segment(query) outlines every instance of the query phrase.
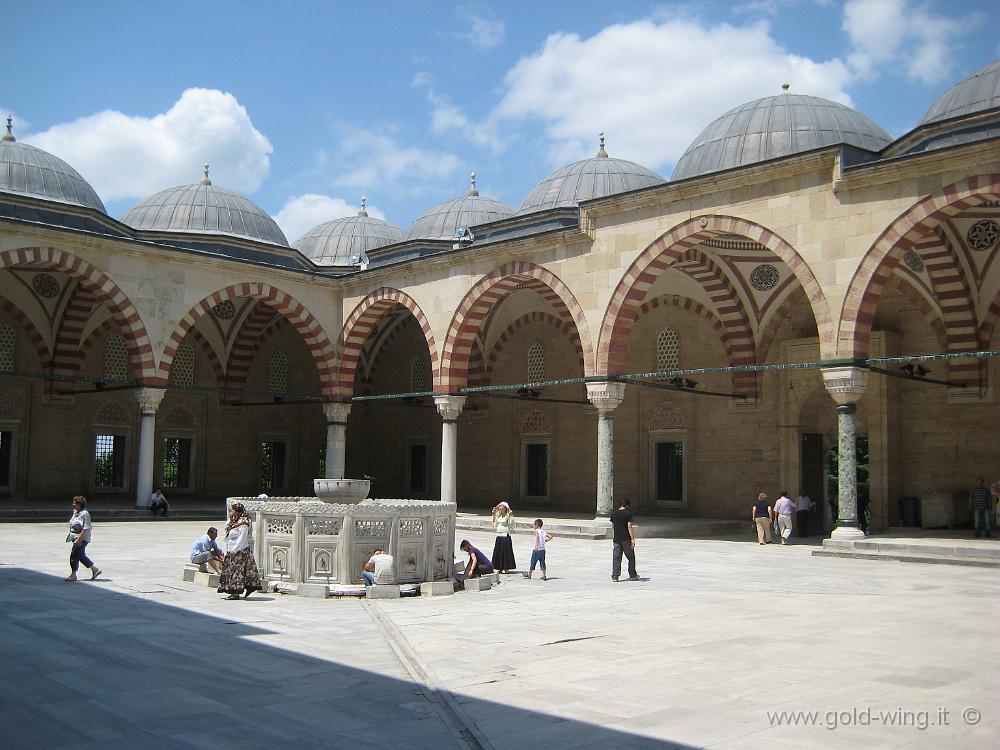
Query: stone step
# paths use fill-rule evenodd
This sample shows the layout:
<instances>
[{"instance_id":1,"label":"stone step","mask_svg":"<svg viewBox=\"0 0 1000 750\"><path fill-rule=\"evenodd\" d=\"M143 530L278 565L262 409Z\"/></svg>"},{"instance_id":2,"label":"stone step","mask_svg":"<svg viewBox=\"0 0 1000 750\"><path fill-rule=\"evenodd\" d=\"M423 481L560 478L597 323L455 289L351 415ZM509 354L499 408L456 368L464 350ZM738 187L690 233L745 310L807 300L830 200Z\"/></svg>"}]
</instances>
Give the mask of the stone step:
<instances>
[{"instance_id":1,"label":"stone step","mask_svg":"<svg viewBox=\"0 0 1000 750\"><path fill-rule=\"evenodd\" d=\"M100 522L115 521L132 521L145 520L158 522L165 521L225 521L225 508L213 509L178 509L165 516L152 516L148 510L138 509L119 509L95 508L91 506L89 510L93 519ZM0 523L45 522L66 522L73 511L60 508L9 508L0 510Z\"/></svg>"},{"instance_id":2,"label":"stone step","mask_svg":"<svg viewBox=\"0 0 1000 750\"><path fill-rule=\"evenodd\" d=\"M694 538L745 535L752 532L748 522L722 519L687 518L672 516L648 516L638 518L633 522L637 538ZM594 520L569 520L555 519L546 521L544 528L557 537L597 540L609 539L613 536L610 522ZM493 531L493 526L489 517L469 514L459 514L456 523L456 529L480 531ZM515 525L515 536L523 534L529 538L533 527L531 520L516 520Z\"/></svg>"},{"instance_id":3,"label":"stone step","mask_svg":"<svg viewBox=\"0 0 1000 750\"><path fill-rule=\"evenodd\" d=\"M986 557L967 557L951 555L929 554L916 554L893 551L864 551L849 549L823 548L812 551L813 556L871 560L894 561L916 563L953 565L973 567L1000 568L1000 560Z\"/></svg>"},{"instance_id":4,"label":"stone step","mask_svg":"<svg viewBox=\"0 0 1000 750\"><path fill-rule=\"evenodd\" d=\"M609 538L610 524L599 522L574 522L554 521L545 523L545 530L557 537L586 539L592 540ZM456 520L456 530L492 531L494 527L489 517L466 515L459 514ZM523 534L529 540L533 527L533 521L515 521L515 536Z\"/></svg>"}]
</instances>

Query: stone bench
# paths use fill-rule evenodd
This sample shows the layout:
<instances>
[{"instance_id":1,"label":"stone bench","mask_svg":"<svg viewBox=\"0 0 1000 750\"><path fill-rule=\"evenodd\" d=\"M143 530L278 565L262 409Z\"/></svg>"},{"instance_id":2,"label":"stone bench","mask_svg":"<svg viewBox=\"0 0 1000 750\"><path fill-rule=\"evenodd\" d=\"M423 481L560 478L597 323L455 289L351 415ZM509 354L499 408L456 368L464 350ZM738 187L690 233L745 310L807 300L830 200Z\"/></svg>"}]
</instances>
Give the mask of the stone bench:
<instances>
[{"instance_id":1,"label":"stone bench","mask_svg":"<svg viewBox=\"0 0 1000 750\"><path fill-rule=\"evenodd\" d=\"M396 599L400 598L400 586L395 584L375 584L366 586L366 598L371 599Z\"/></svg>"},{"instance_id":2,"label":"stone bench","mask_svg":"<svg viewBox=\"0 0 1000 750\"><path fill-rule=\"evenodd\" d=\"M432 581L422 582L419 587L421 596L435 596L450 595L454 593L455 589L455 583L453 579L439 581Z\"/></svg>"},{"instance_id":3,"label":"stone bench","mask_svg":"<svg viewBox=\"0 0 1000 750\"><path fill-rule=\"evenodd\" d=\"M494 584L494 580L492 575L487 575L485 576L477 577L465 579L463 582L464 590L469 591L483 591L490 590Z\"/></svg>"},{"instance_id":4,"label":"stone bench","mask_svg":"<svg viewBox=\"0 0 1000 750\"><path fill-rule=\"evenodd\" d=\"M220 576L209 569L206 564L200 564L186 563L182 571L181 580L185 582L192 582L196 584L214 588L218 588L220 580Z\"/></svg>"}]
</instances>

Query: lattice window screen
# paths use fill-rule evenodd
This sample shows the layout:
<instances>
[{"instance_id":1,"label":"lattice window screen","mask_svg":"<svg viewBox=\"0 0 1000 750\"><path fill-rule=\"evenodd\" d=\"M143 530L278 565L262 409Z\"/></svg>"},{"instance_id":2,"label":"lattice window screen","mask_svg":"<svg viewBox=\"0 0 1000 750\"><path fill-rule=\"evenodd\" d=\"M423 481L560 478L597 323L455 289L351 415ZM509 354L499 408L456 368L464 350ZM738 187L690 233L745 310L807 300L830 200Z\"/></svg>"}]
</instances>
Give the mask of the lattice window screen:
<instances>
[{"instance_id":1,"label":"lattice window screen","mask_svg":"<svg viewBox=\"0 0 1000 750\"><path fill-rule=\"evenodd\" d=\"M544 381L545 377L545 347L541 342L535 341L528 350L528 382L534 382Z\"/></svg>"},{"instance_id":2,"label":"lattice window screen","mask_svg":"<svg viewBox=\"0 0 1000 750\"><path fill-rule=\"evenodd\" d=\"M656 369L660 371L675 370L680 368L680 338L678 332L672 328L668 327L662 330L657 337L656 360Z\"/></svg>"},{"instance_id":3,"label":"lattice window screen","mask_svg":"<svg viewBox=\"0 0 1000 750\"><path fill-rule=\"evenodd\" d=\"M184 341L178 348L171 366L170 377L170 382L177 385L186 386L190 386L194 385L194 377L195 355L194 348L189 341Z\"/></svg>"},{"instance_id":4,"label":"lattice window screen","mask_svg":"<svg viewBox=\"0 0 1000 750\"><path fill-rule=\"evenodd\" d=\"M430 390L429 385L429 379L428 364L426 358L418 355L411 360L410 367L410 392L421 392Z\"/></svg>"},{"instance_id":5,"label":"lattice window screen","mask_svg":"<svg viewBox=\"0 0 1000 750\"><path fill-rule=\"evenodd\" d=\"M104 377L108 379L125 380L128 376L128 352L124 337L120 334L115 334L107 337L104 343Z\"/></svg>"},{"instance_id":6,"label":"lattice window screen","mask_svg":"<svg viewBox=\"0 0 1000 750\"><path fill-rule=\"evenodd\" d=\"M16 333L13 327L7 323L0 323L0 371L7 372L13 372L16 368Z\"/></svg>"},{"instance_id":7,"label":"lattice window screen","mask_svg":"<svg viewBox=\"0 0 1000 750\"><path fill-rule=\"evenodd\" d=\"M283 395L287 394L288 384L288 362L287 355L283 352L275 352L268 358L267 379L267 385L268 391L275 395Z\"/></svg>"}]
</instances>

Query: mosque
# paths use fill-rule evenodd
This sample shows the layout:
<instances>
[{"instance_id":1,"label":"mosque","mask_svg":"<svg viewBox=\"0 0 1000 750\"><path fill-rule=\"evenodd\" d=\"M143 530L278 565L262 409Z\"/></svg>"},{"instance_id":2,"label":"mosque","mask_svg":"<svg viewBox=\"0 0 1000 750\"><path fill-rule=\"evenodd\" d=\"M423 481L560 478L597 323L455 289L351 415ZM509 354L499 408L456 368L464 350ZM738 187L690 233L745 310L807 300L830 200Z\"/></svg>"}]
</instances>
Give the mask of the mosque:
<instances>
[{"instance_id":1,"label":"mosque","mask_svg":"<svg viewBox=\"0 0 1000 750\"><path fill-rule=\"evenodd\" d=\"M216 501L235 495L311 496L313 477L372 477L375 497L457 500L460 508L486 508L502 497L526 514L608 514L614 500L627 495L638 512L746 519L757 491L802 490L832 510L838 536L914 521L901 498L922 498L924 517L961 522L958 495L982 475L998 476L997 321L1000 310L1000 223L1000 59L946 90L908 134L894 139L868 117L842 104L788 91L736 106L708 125L681 156L669 180L645 167L611 156L602 138L595 155L546 176L515 208L479 194L474 175L467 193L427 211L404 230L360 212L319 225L291 244L263 209L210 179L159 191L114 220L86 180L63 160L17 140L8 121L0 156L0 503L31 505L86 494L94 504L145 505L155 485L175 500Z\"/></svg>"}]
</instances>

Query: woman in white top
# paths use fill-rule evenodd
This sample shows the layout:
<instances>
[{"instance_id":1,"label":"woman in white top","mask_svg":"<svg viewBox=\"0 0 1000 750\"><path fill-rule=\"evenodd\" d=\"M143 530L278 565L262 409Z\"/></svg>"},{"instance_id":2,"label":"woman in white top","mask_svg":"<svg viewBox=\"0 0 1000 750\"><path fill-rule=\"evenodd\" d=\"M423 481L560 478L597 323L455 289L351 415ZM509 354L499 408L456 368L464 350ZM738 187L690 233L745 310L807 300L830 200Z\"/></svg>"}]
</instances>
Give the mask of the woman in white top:
<instances>
[{"instance_id":1,"label":"woman in white top","mask_svg":"<svg viewBox=\"0 0 1000 750\"><path fill-rule=\"evenodd\" d=\"M502 500L492 509L492 522L496 530L496 540L492 560L493 569L505 574L516 568L516 563L510 534L514 527L514 518L509 504Z\"/></svg>"},{"instance_id":2,"label":"woman in white top","mask_svg":"<svg viewBox=\"0 0 1000 750\"><path fill-rule=\"evenodd\" d=\"M69 582L78 581L77 572L81 561L91 572L91 580L96 579L102 572L90 559L86 554L86 548L91 539L92 531L92 519L86 508L86 498L82 496L75 496L72 500L73 514L69 522L69 531L66 541L71 543L70 561L71 575L64 580Z\"/></svg>"},{"instance_id":3,"label":"woman in white top","mask_svg":"<svg viewBox=\"0 0 1000 750\"><path fill-rule=\"evenodd\" d=\"M258 568L252 553L252 522L242 503L234 503L230 508L229 521L226 527L226 554L223 561L218 592L227 593L230 600L240 599L240 593L245 591L245 599L253 592L262 589Z\"/></svg>"}]
</instances>

